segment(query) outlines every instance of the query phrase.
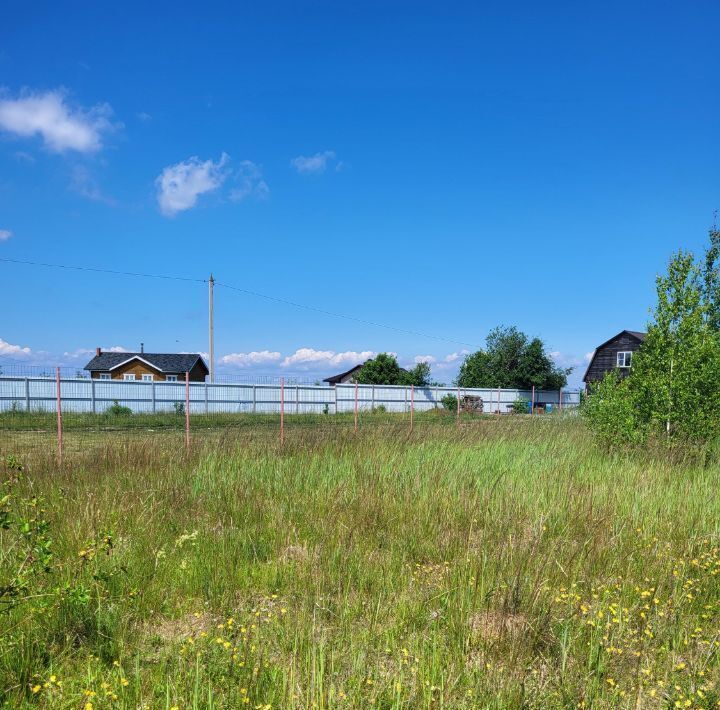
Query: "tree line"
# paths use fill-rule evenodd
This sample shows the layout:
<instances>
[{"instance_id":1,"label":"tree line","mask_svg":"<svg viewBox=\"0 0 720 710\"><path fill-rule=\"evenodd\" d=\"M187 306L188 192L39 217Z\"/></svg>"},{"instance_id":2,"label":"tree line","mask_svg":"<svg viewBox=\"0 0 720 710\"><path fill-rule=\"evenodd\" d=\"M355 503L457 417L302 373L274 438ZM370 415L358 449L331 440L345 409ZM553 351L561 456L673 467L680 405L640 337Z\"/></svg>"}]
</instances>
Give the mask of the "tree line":
<instances>
[{"instance_id":1,"label":"tree line","mask_svg":"<svg viewBox=\"0 0 720 710\"><path fill-rule=\"evenodd\" d=\"M566 385L572 368L563 368L556 366L541 339L530 337L514 326L498 326L487 335L485 348L466 355L460 367L458 376L453 384L462 388L501 388L529 390L533 387L542 390L556 390ZM400 366L395 355L388 353L382 353L364 364L354 377L359 384L432 386L441 384L431 380L431 366L424 361L407 370Z\"/></svg>"}]
</instances>

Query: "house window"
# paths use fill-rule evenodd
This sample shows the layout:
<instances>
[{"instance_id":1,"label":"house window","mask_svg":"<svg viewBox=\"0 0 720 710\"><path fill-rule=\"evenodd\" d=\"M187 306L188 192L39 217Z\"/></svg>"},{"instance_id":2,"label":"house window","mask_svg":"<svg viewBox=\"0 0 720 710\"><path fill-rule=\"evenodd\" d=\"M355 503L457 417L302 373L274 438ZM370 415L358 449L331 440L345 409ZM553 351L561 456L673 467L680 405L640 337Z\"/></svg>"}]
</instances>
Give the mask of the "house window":
<instances>
[{"instance_id":1,"label":"house window","mask_svg":"<svg viewBox=\"0 0 720 710\"><path fill-rule=\"evenodd\" d=\"M98 379L103 380L109 380L112 378L111 377L110 373L106 373L102 372L104 373L99 373Z\"/></svg>"},{"instance_id":2,"label":"house window","mask_svg":"<svg viewBox=\"0 0 720 710\"><path fill-rule=\"evenodd\" d=\"M123 380L126 381L135 381L136 377L134 373L125 373L123 376Z\"/></svg>"},{"instance_id":3,"label":"house window","mask_svg":"<svg viewBox=\"0 0 720 710\"><path fill-rule=\"evenodd\" d=\"M617 368L631 368L632 353L631 351L623 351L617 353Z\"/></svg>"},{"instance_id":4,"label":"house window","mask_svg":"<svg viewBox=\"0 0 720 710\"><path fill-rule=\"evenodd\" d=\"M171 382L177 382L178 378L177 375L167 375L166 377L166 381Z\"/></svg>"},{"instance_id":5,"label":"house window","mask_svg":"<svg viewBox=\"0 0 720 710\"><path fill-rule=\"evenodd\" d=\"M153 375L148 373L144 373L143 375L142 373L141 380L144 382L152 382L153 380Z\"/></svg>"}]
</instances>

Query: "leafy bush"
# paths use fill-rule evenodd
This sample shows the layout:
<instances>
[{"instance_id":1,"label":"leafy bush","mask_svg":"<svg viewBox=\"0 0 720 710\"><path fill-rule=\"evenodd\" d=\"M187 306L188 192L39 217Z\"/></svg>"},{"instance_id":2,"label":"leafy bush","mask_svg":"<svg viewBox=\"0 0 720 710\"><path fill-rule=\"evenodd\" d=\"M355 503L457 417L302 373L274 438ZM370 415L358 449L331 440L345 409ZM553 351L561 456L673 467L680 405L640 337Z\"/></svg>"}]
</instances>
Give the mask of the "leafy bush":
<instances>
[{"instance_id":1,"label":"leafy bush","mask_svg":"<svg viewBox=\"0 0 720 710\"><path fill-rule=\"evenodd\" d=\"M113 404L106 410L106 413L113 416L132 416L132 411L129 407L125 406L119 404L118 400L114 400Z\"/></svg>"},{"instance_id":2,"label":"leafy bush","mask_svg":"<svg viewBox=\"0 0 720 710\"><path fill-rule=\"evenodd\" d=\"M448 393L441 399L441 403L444 408L448 411L453 412L457 411L458 404L458 400L456 396L452 394Z\"/></svg>"},{"instance_id":3,"label":"leafy bush","mask_svg":"<svg viewBox=\"0 0 720 710\"><path fill-rule=\"evenodd\" d=\"M529 412L530 401L526 399L518 399L512 402L512 412L515 414L524 414Z\"/></svg>"}]
</instances>

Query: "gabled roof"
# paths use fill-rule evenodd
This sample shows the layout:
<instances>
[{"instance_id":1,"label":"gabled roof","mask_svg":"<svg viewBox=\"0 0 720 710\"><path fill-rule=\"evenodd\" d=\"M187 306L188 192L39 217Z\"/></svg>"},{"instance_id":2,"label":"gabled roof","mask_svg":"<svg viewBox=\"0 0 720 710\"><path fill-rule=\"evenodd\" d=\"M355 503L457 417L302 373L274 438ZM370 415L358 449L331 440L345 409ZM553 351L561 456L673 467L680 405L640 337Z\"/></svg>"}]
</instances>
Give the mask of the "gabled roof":
<instances>
[{"instance_id":1,"label":"gabled roof","mask_svg":"<svg viewBox=\"0 0 720 710\"><path fill-rule=\"evenodd\" d=\"M191 371L199 360L207 374L208 369L202 357L198 354L137 353L121 352L109 352L96 355L83 369L90 371L96 371L109 372L134 359L140 360L161 373L177 374Z\"/></svg>"},{"instance_id":2,"label":"gabled roof","mask_svg":"<svg viewBox=\"0 0 720 710\"><path fill-rule=\"evenodd\" d=\"M343 378L354 373L359 370L363 367L365 363L362 363L355 366L344 372L327 378L322 381L331 384L336 384L340 382Z\"/></svg>"},{"instance_id":3,"label":"gabled roof","mask_svg":"<svg viewBox=\"0 0 720 710\"><path fill-rule=\"evenodd\" d=\"M638 331L623 330L618 333L601 344L602 345L597 346L594 352L583 377L583 381L586 381L587 375L593 364L598 351L624 334L627 334L637 339L640 344L645 340L647 333Z\"/></svg>"}]
</instances>

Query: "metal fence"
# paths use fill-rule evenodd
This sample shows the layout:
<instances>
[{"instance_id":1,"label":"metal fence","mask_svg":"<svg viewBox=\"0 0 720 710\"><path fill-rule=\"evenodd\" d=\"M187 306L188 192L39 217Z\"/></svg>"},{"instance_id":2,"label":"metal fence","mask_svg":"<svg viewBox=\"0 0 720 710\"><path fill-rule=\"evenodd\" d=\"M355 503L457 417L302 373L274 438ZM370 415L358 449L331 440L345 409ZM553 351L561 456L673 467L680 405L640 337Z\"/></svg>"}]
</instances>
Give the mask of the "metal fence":
<instances>
[{"instance_id":1,"label":"metal fence","mask_svg":"<svg viewBox=\"0 0 720 710\"><path fill-rule=\"evenodd\" d=\"M358 411L420 412L441 407L446 397L481 398L484 413L510 413L516 400L525 400L545 408L571 408L579 405L579 391L539 391L511 389L463 388L433 386L423 387L342 384L334 386L320 386L279 381L276 385L264 383L127 381L56 376L0 376L0 411L53 412L59 407L66 412L100 414L115 406L126 407L136 414L169 413L187 409L190 414L277 414L283 411L289 414L336 414Z\"/></svg>"},{"instance_id":2,"label":"metal fence","mask_svg":"<svg viewBox=\"0 0 720 710\"><path fill-rule=\"evenodd\" d=\"M104 455L105 445L161 446L165 451L190 450L192 441L208 446L245 436L277 437L284 444L287 426L313 428L320 433L327 424L356 431L371 425L407 426L411 432L420 424L469 423L487 415L503 415L517 409L535 414L577 408L581 397L578 391L535 391L529 390L456 388L436 386L424 387L346 384L323 386L268 376L259 382L190 382L188 373L180 382L106 380L70 376L57 367L54 376L45 371L33 375L0 374L0 455L47 457L62 463L69 454L92 457ZM514 404L519 400L526 400L519 408Z\"/></svg>"}]
</instances>

